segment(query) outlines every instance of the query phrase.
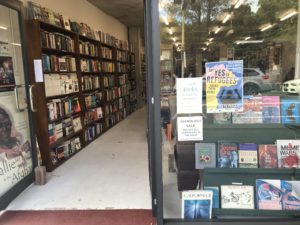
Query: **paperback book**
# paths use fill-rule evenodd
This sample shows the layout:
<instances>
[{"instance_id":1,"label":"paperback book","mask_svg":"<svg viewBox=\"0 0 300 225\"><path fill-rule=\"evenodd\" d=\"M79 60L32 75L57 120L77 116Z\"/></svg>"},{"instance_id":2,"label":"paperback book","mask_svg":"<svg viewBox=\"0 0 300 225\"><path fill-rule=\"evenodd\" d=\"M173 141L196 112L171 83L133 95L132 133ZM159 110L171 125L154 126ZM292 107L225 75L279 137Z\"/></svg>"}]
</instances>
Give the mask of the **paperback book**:
<instances>
[{"instance_id":1,"label":"paperback book","mask_svg":"<svg viewBox=\"0 0 300 225\"><path fill-rule=\"evenodd\" d=\"M202 169L212 167L216 167L216 147L215 143L195 143L195 165L196 169Z\"/></svg>"},{"instance_id":2,"label":"paperback book","mask_svg":"<svg viewBox=\"0 0 300 225\"><path fill-rule=\"evenodd\" d=\"M282 201L281 184L280 180L256 179L256 193L257 205L257 209L270 210L282 210Z\"/></svg>"},{"instance_id":3,"label":"paperback book","mask_svg":"<svg viewBox=\"0 0 300 225\"><path fill-rule=\"evenodd\" d=\"M212 208L219 208L220 206L219 201L220 203L219 196L219 187L217 186L206 186L202 189L212 191L213 193L213 203Z\"/></svg>"},{"instance_id":4,"label":"paperback book","mask_svg":"<svg viewBox=\"0 0 300 225\"><path fill-rule=\"evenodd\" d=\"M242 168L256 168L258 167L257 144L250 143L246 143L244 144L239 144L239 148L238 152L239 158L239 167Z\"/></svg>"},{"instance_id":5,"label":"paperback book","mask_svg":"<svg viewBox=\"0 0 300 225\"><path fill-rule=\"evenodd\" d=\"M193 190L191 191L183 191L182 194L182 218L185 219L211 219L212 215L212 209L213 193L212 191L200 190Z\"/></svg>"},{"instance_id":6,"label":"paperback book","mask_svg":"<svg viewBox=\"0 0 300 225\"><path fill-rule=\"evenodd\" d=\"M243 105L243 111L241 112L236 112L232 114L232 123L235 124L257 124L262 123L262 97L260 96L244 96Z\"/></svg>"},{"instance_id":7,"label":"paperback book","mask_svg":"<svg viewBox=\"0 0 300 225\"><path fill-rule=\"evenodd\" d=\"M299 118L300 108L299 110L300 103L298 98L282 98L281 101L281 122L284 124L299 124L300 122L300 116Z\"/></svg>"},{"instance_id":8,"label":"paperback book","mask_svg":"<svg viewBox=\"0 0 300 225\"><path fill-rule=\"evenodd\" d=\"M282 204L283 210L300 210L300 181L288 181L282 180L281 182L282 200Z\"/></svg>"},{"instance_id":9,"label":"paperback book","mask_svg":"<svg viewBox=\"0 0 300 225\"><path fill-rule=\"evenodd\" d=\"M262 168L276 168L278 167L277 154L277 146L272 144L266 144L264 145L259 145L259 167Z\"/></svg>"},{"instance_id":10,"label":"paperback book","mask_svg":"<svg viewBox=\"0 0 300 225\"><path fill-rule=\"evenodd\" d=\"M232 209L254 209L254 188L253 186L243 185L221 185L221 208Z\"/></svg>"},{"instance_id":11,"label":"paperback book","mask_svg":"<svg viewBox=\"0 0 300 225\"><path fill-rule=\"evenodd\" d=\"M276 142L277 146L278 166L278 168L295 168L300 167L300 161L299 163L300 153L300 140L277 140Z\"/></svg>"},{"instance_id":12,"label":"paperback book","mask_svg":"<svg viewBox=\"0 0 300 225\"><path fill-rule=\"evenodd\" d=\"M218 145L218 167L223 168L237 168L238 166L238 148L236 143L230 142L219 142Z\"/></svg>"},{"instance_id":13,"label":"paperback book","mask_svg":"<svg viewBox=\"0 0 300 225\"><path fill-rule=\"evenodd\" d=\"M280 123L280 97L278 96L262 96L262 109L263 123Z\"/></svg>"}]
</instances>

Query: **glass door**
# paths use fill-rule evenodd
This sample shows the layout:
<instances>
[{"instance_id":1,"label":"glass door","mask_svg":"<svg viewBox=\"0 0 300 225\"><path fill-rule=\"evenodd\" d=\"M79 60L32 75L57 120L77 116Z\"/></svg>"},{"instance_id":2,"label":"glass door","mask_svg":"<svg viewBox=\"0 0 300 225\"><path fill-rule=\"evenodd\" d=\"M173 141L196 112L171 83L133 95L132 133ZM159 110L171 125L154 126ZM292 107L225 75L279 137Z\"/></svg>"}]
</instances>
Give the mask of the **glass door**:
<instances>
[{"instance_id":1,"label":"glass door","mask_svg":"<svg viewBox=\"0 0 300 225\"><path fill-rule=\"evenodd\" d=\"M24 65L23 50L24 46L22 42L21 31L21 3L18 1L0 1L0 210L4 209L9 203L13 199L33 181L33 160L32 155L33 143L31 140L29 112L27 109L27 100L26 95L27 89L25 85L26 81Z\"/></svg>"}]
</instances>

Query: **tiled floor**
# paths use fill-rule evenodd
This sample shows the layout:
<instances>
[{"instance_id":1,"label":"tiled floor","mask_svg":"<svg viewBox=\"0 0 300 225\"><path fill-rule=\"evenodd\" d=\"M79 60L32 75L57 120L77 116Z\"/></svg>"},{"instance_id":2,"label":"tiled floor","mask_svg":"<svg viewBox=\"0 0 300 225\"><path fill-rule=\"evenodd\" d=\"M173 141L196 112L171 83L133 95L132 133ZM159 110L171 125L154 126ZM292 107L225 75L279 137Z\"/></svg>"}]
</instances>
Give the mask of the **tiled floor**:
<instances>
[{"instance_id":1,"label":"tiled floor","mask_svg":"<svg viewBox=\"0 0 300 225\"><path fill-rule=\"evenodd\" d=\"M146 130L146 109L141 109L128 117L128 118L118 124L103 135L50 174L47 184L43 186L32 185L19 196L8 206L7 210L20 210L87 209L151 209L151 200L148 176L148 160Z\"/></svg>"}]
</instances>

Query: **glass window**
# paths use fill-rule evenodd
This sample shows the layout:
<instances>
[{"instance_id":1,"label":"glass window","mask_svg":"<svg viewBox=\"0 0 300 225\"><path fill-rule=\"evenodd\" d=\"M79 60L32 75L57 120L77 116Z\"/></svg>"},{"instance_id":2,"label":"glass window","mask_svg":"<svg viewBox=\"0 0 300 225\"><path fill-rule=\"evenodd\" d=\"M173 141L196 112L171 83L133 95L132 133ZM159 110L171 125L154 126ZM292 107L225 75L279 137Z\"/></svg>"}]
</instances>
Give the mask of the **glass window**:
<instances>
[{"instance_id":1,"label":"glass window","mask_svg":"<svg viewBox=\"0 0 300 225\"><path fill-rule=\"evenodd\" d=\"M162 152L163 156L164 218L201 218L200 211L185 212L182 200L191 193L185 191L202 190L209 185L217 188L220 199L212 212L214 217L237 216L241 212L236 209L245 207L247 216L267 215L258 211L266 208L255 200L259 193L258 179L274 179L279 182L293 179L292 170L284 170L284 168L300 168L299 160L300 150L294 151L296 157L287 157L293 153L288 150L289 146L295 149L300 143L299 127L300 121L300 103L298 95L300 91L300 45L299 0L193 0L189 1L159 0L161 54L160 55L162 115L161 119L163 138ZM251 204L238 207L233 198L243 198L242 193L249 194ZM236 191L228 193L223 184ZM270 149L278 156L264 153ZM196 210L199 203L190 202ZM238 182L240 186L228 186ZM286 209L284 205L280 205L282 211ZM271 168L267 173L266 167ZM229 211L224 208L235 209ZM233 204L227 204L227 200ZM210 212L204 211L204 215Z\"/></svg>"}]
</instances>

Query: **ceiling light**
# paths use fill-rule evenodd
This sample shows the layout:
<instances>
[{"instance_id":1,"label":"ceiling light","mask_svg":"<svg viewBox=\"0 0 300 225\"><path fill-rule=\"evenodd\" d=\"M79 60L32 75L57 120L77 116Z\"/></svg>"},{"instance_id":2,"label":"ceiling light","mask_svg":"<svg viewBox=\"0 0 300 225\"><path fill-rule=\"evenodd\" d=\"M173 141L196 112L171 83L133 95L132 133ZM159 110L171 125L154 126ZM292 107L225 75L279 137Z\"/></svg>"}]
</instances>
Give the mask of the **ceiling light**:
<instances>
[{"instance_id":1,"label":"ceiling light","mask_svg":"<svg viewBox=\"0 0 300 225\"><path fill-rule=\"evenodd\" d=\"M202 50L205 51L208 49L205 47L203 47Z\"/></svg>"},{"instance_id":2,"label":"ceiling light","mask_svg":"<svg viewBox=\"0 0 300 225\"><path fill-rule=\"evenodd\" d=\"M178 48L178 44L179 45L177 41L175 44Z\"/></svg>"},{"instance_id":3,"label":"ceiling light","mask_svg":"<svg viewBox=\"0 0 300 225\"><path fill-rule=\"evenodd\" d=\"M244 0L238 0L235 5L234 8L237 9L243 4Z\"/></svg>"},{"instance_id":4,"label":"ceiling light","mask_svg":"<svg viewBox=\"0 0 300 225\"><path fill-rule=\"evenodd\" d=\"M295 10L291 10L293 11L290 11L286 13L280 17L280 21L283 21L297 14L298 12Z\"/></svg>"},{"instance_id":5,"label":"ceiling light","mask_svg":"<svg viewBox=\"0 0 300 225\"><path fill-rule=\"evenodd\" d=\"M0 26L0 29L7 30L9 28L2 26Z\"/></svg>"},{"instance_id":6,"label":"ceiling light","mask_svg":"<svg viewBox=\"0 0 300 225\"><path fill-rule=\"evenodd\" d=\"M262 32L271 28L272 28L273 25L271 24L267 24L263 26L259 29L262 31Z\"/></svg>"},{"instance_id":7,"label":"ceiling light","mask_svg":"<svg viewBox=\"0 0 300 225\"><path fill-rule=\"evenodd\" d=\"M210 44L210 42L206 42L206 45L209 46Z\"/></svg>"},{"instance_id":8,"label":"ceiling light","mask_svg":"<svg viewBox=\"0 0 300 225\"><path fill-rule=\"evenodd\" d=\"M221 29L221 27L218 27L215 32L216 35Z\"/></svg>"},{"instance_id":9,"label":"ceiling light","mask_svg":"<svg viewBox=\"0 0 300 225\"><path fill-rule=\"evenodd\" d=\"M21 44L19 43L11 43L12 45L17 46L21 46Z\"/></svg>"},{"instance_id":10,"label":"ceiling light","mask_svg":"<svg viewBox=\"0 0 300 225\"><path fill-rule=\"evenodd\" d=\"M171 28L170 27L168 31L169 33L169 34L173 35L173 32Z\"/></svg>"},{"instance_id":11,"label":"ceiling light","mask_svg":"<svg viewBox=\"0 0 300 225\"><path fill-rule=\"evenodd\" d=\"M263 40L239 40L235 42L235 43L239 45L240 44L252 44L263 43Z\"/></svg>"},{"instance_id":12,"label":"ceiling light","mask_svg":"<svg viewBox=\"0 0 300 225\"><path fill-rule=\"evenodd\" d=\"M162 19L164 23L168 26L169 24L169 22L167 18L168 17L162 16Z\"/></svg>"},{"instance_id":13,"label":"ceiling light","mask_svg":"<svg viewBox=\"0 0 300 225\"><path fill-rule=\"evenodd\" d=\"M210 38L208 39L210 43L211 42L215 39L213 38Z\"/></svg>"},{"instance_id":14,"label":"ceiling light","mask_svg":"<svg viewBox=\"0 0 300 225\"><path fill-rule=\"evenodd\" d=\"M251 37L249 36L244 39L247 40L251 39Z\"/></svg>"},{"instance_id":15,"label":"ceiling light","mask_svg":"<svg viewBox=\"0 0 300 225\"><path fill-rule=\"evenodd\" d=\"M224 24L230 19L231 15L232 14L227 14L223 20L222 23Z\"/></svg>"},{"instance_id":16,"label":"ceiling light","mask_svg":"<svg viewBox=\"0 0 300 225\"><path fill-rule=\"evenodd\" d=\"M175 42L176 42L176 38L174 37L171 39Z\"/></svg>"}]
</instances>

